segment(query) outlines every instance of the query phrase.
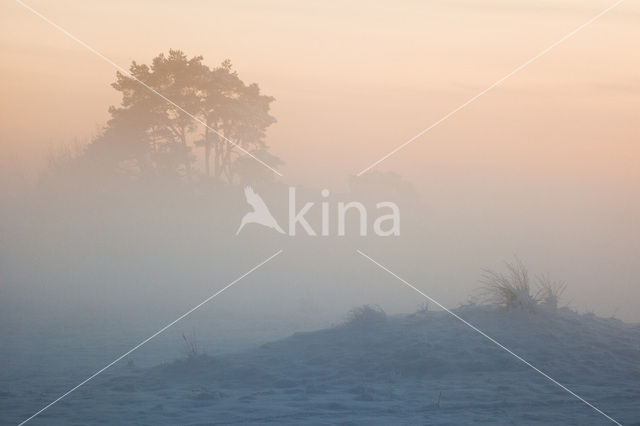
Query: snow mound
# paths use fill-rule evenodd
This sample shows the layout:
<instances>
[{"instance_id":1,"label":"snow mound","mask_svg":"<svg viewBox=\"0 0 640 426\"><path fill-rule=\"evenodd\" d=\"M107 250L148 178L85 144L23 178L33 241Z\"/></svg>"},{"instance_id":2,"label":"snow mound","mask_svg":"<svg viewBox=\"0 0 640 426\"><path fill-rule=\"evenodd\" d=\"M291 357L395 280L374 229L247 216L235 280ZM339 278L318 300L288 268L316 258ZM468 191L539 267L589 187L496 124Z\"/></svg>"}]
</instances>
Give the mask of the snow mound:
<instances>
[{"instance_id":1,"label":"snow mound","mask_svg":"<svg viewBox=\"0 0 640 426\"><path fill-rule=\"evenodd\" d=\"M380 309L368 307L353 311L342 324L323 330L301 333L239 353L217 356L199 355L101 380L89 398L69 398L67 410L80 422L105 422L132 421L144 424L430 424L608 424L607 419L447 313L422 310L412 315L387 317ZM455 312L623 424L640 424L640 327L616 320L578 314L566 309L544 314L513 310L508 311L485 307L465 307Z\"/></svg>"}]
</instances>

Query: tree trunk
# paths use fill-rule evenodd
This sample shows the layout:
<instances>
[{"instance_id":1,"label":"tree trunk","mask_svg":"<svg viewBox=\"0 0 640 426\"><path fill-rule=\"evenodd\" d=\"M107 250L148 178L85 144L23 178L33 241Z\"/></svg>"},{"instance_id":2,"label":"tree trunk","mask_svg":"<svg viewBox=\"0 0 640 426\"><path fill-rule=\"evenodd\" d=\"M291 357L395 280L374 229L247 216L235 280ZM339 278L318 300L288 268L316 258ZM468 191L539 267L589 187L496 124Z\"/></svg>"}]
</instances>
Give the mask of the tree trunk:
<instances>
[{"instance_id":1,"label":"tree trunk","mask_svg":"<svg viewBox=\"0 0 640 426\"><path fill-rule=\"evenodd\" d=\"M205 154L205 167L206 177L209 178L210 176L210 160L211 148L211 144L209 140L209 124L208 122L205 128L204 142Z\"/></svg>"},{"instance_id":2,"label":"tree trunk","mask_svg":"<svg viewBox=\"0 0 640 426\"><path fill-rule=\"evenodd\" d=\"M222 153L221 152L223 148L222 143L219 137L216 137L215 148L215 177L218 182L220 179L221 174L222 170L221 157Z\"/></svg>"},{"instance_id":3,"label":"tree trunk","mask_svg":"<svg viewBox=\"0 0 640 426\"><path fill-rule=\"evenodd\" d=\"M209 143L205 143L205 167L206 177L209 178L210 176L210 161L211 147Z\"/></svg>"},{"instance_id":4,"label":"tree trunk","mask_svg":"<svg viewBox=\"0 0 640 426\"><path fill-rule=\"evenodd\" d=\"M182 127L180 133L180 137L183 149L184 161L185 166L185 170L187 177L187 181L191 183L191 166L190 162L188 149L186 139L186 131L185 127Z\"/></svg>"}]
</instances>

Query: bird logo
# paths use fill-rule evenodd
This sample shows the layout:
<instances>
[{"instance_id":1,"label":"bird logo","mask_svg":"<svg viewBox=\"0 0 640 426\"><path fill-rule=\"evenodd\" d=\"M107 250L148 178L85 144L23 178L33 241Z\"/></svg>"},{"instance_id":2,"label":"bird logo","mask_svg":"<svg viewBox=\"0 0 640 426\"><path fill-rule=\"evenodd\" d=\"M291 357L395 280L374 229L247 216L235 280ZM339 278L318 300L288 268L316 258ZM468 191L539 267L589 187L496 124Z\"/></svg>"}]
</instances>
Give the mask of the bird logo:
<instances>
[{"instance_id":1,"label":"bird logo","mask_svg":"<svg viewBox=\"0 0 640 426\"><path fill-rule=\"evenodd\" d=\"M237 236L246 224L255 223L274 229L283 235L285 233L275 220L262 198L250 186L246 186L244 189L245 196L247 203L253 207L253 211L248 213L243 216L241 223L236 233Z\"/></svg>"}]
</instances>

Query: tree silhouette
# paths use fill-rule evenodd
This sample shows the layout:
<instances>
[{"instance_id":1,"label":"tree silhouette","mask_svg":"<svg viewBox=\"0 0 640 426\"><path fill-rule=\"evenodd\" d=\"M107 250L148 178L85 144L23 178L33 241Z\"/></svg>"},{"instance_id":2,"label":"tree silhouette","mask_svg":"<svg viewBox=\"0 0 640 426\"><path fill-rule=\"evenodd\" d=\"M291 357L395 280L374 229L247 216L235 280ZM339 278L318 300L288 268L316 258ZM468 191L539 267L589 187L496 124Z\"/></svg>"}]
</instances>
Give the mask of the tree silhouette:
<instances>
[{"instance_id":1,"label":"tree silhouette","mask_svg":"<svg viewBox=\"0 0 640 426\"><path fill-rule=\"evenodd\" d=\"M118 72L113 87L122 94L121 106L109 108L111 117L102 133L91 142L86 153L113 171L147 176L152 175L179 176L191 181L194 177L194 164L196 157L192 148L201 147L204 152L205 177L230 183L248 173L255 173L255 168L247 167L243 158L244 153L224 138L229 139L246 150L280 164L280 160L268 153L264 140L266 129L277 120L268 113L274 98L261 94L257 84L246 85L232 68L231 62L227 60L214 69L204 65L202 56L188 57L180 50L170 50L167 56L161 53L153 59L150 66L133 62L130 68L131 77ZM140 82L152 88L207 124L203 126L182 110L151 91Z\"/></svg>"}]
</instances>

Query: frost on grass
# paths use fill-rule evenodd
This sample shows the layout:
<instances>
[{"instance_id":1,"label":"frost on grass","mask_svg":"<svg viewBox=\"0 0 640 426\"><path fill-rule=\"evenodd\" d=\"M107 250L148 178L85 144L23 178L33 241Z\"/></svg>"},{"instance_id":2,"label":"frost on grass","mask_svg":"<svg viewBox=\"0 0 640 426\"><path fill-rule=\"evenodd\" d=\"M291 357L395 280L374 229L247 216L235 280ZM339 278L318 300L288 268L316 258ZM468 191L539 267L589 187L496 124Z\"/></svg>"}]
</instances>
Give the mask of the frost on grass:
<instances>
[{"instance_id":1,"label":"frost on grass","mask_svg":"<svg viewBox=\"0 0 640 426\"><path fill-rule=\"evenodd\" d=\"M567 286L563 283L552 281L547 275L537 276L532 280L526 267L518 258L511 262L505 262L506 271L485 270L482 276L481 283L483 284L484 298L487 302L511 309L519 309L531 311L544 310L555 310L558 306L558 301Z\"/></svg>"}]
</instances>

